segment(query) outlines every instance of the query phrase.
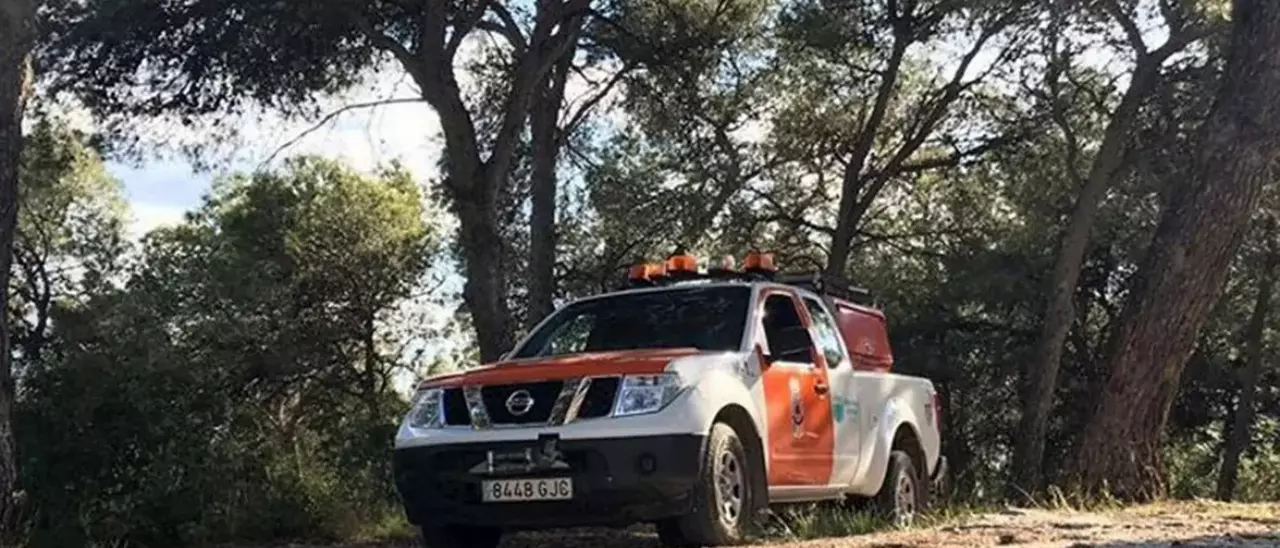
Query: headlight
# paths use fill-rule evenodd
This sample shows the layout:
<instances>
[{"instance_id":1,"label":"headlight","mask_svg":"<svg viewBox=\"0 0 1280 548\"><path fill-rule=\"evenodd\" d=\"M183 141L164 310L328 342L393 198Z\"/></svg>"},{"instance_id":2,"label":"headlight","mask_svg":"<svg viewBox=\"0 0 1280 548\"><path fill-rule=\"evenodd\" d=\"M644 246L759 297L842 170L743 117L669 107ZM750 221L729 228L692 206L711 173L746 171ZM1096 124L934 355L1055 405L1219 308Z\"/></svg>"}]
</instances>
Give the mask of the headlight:
<instances>
[{"instance_id":1,"label":"headlight","mask_svg":"<svg viewBox=\"0 0 1280 548\"><path fill-rule=\"evenodd\" d=\"M684 387L679 376L673 372L656 375L641 375L625 376L622 381L612 416L621 417L654 413L661 410L673 400L681 391Z\"/></svg>"},{"instance_id":2,"label":"headlight","mask_svg":"<svg viewBox=\"0 0 1280 548\"><path fill-rule=\"evenodd\" d=\"M415 393L413 404L408 417L408 425L414 428L439 428L443 426L443 389L430 389L420 390Z\"/></svg>"}]
</instances>

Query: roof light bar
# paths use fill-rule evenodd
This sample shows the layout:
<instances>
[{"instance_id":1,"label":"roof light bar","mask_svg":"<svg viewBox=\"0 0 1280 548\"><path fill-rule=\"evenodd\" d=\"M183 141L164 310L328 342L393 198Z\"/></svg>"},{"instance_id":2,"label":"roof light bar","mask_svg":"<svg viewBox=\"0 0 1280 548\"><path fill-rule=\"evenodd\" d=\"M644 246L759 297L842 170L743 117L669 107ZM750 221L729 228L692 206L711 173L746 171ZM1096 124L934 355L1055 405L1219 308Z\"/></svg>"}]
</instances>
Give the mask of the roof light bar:
<instances>
[{"instance_id":1,"label":"roof light bar","mask_svg":"<svg viewBox=\"0 0 1280 548\"><path fill-rule=\"evenodd\" d=\"M827 295L858 304L873 304L872 295L866 289L848 286L841 281L829 279L820 273L780 275L773 254L753 249L746 255L742 270L736 269L736 261L732 255L725 255L713 266L709 266L704 273L699 269L697 257L680 247L663 262L646 262L637 264L629 268L627 282L630 287L651 287L683 282L708 280L753 282L758 281L772 281L801 288L823 295Z\"/></svg>"}]
</instances>

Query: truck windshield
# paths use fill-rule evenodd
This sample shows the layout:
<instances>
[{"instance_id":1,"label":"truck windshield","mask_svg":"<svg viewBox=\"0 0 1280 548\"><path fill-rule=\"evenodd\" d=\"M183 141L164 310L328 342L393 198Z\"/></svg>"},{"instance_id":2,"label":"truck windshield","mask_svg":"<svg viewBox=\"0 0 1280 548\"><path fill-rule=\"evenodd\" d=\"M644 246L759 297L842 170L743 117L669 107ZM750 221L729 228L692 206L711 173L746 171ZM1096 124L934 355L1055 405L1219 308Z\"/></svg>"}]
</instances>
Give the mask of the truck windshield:
<instances>
[{"instance_id":1,"label":"truck windshield","mask_svg":"<svg viewBox=\"0 0 1280 548\"><path fill-rule=\"evenodd\" d=\"M726 286L702 287L694 286L649 292L617 295L572 304L555 313L548 322L541 326L512 357L520 358L622 350L689 347L710 351L738 350L742 338L750 295L749 287Z\"/></svg>"}]
</instances>

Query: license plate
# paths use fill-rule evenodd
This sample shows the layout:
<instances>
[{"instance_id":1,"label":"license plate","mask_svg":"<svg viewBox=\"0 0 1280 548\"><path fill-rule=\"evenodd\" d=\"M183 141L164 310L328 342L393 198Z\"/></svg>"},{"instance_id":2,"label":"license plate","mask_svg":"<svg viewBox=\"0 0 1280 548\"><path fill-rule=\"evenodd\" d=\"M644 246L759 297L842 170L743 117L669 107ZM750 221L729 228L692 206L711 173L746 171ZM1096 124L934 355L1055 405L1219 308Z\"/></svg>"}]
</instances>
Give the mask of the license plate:
<instances>
[{"instance_id":1,"label":"license plate","mask_svg":"<svg viewBox=\"0 0 1280 548\"><path fill-rule=\"evenodd\" d=\"M515 502L526 501L571 500L573 495L572 478L546 478L544 479L527 479L487 480L482 483L483 502Z\"/></svg>"}]
</instances>

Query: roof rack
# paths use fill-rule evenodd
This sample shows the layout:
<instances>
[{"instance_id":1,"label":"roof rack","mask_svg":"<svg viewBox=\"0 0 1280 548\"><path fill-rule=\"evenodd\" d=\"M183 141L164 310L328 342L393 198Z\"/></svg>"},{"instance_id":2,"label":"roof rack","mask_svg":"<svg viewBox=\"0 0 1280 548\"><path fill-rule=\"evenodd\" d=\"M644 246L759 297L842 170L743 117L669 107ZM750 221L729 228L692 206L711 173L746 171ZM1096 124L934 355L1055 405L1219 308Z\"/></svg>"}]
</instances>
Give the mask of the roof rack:
<instances>
[{"instance_id":1,"label":"roof rack","mask_svg":"<svg viewBox=\"0 0 1280 548\"><path fill-rule=\"evenodd\" d=\"M871 305L873 301L873 297L869 291L863 288L849 286L837 281L832 280L818 272L808 274L779 276L776 282L803 288L819 294L828 295L858 304Z\"/></svg>"}]
</instances>

